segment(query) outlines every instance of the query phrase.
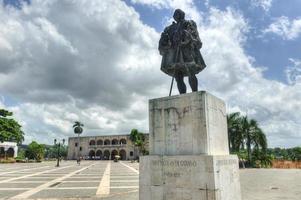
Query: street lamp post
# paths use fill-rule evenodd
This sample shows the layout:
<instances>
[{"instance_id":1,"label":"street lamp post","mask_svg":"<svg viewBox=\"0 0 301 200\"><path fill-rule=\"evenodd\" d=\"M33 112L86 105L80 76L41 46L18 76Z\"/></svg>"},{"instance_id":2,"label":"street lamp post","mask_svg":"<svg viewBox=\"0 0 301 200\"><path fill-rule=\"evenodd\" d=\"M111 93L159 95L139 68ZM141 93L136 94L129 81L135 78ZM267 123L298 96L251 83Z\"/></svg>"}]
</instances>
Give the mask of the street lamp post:
<instances>
[{"instance_id":1,"label":"street lamp post","mask_svg":"<svg viewBox=\"0 0 301 200\"><path fill-rule=\"evenodd\" d=\"M80 150L80 133L76 133L78 134L77 141L78 145L77 146L77 162L81 161L80 160L80 152L79 154Z\"/></svg>"},{"instance_id":2,"label":"street lamp post","mask_svg":"<svg viewBox=\"0 0 301 200\"><path fill-rule=\"evenodd\" d=\"M62 143L59 141L57 144L57 139L54 139L54 145L57 145L57 163L56 167L59 167L60 155L60 149L61 143L63 147L64 144L65 142L65 139L62 140Z\"/></svg>"}]
</instances>

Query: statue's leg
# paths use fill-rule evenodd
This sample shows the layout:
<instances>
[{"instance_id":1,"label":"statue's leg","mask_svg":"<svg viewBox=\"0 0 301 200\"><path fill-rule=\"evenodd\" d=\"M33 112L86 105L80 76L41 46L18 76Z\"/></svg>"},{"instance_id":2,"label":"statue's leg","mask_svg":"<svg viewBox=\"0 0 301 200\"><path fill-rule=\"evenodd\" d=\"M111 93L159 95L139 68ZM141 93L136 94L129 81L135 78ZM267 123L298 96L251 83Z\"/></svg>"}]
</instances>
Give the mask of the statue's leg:
<instances>
[{"instance_id":1,"label":"statue's leg","mask_svg":"<svg viewBox=\"0 0 301 200\"><path fill-rule=\"evenodd\" d=\"M189 83L193 92L198 91L198 80L195 74L194 74L190 76L189 77Z\"/></svg>"},{"instance_id":2,"label":"statue's leg","mask_svg":"<svg viewBox=\"0 0 301 200\"><path fill-rule=\"evenodd\" d=\"M177 84L178 89L180 94L182 94L186 93L186 86L184 82L184 76L182 72L179 72L175 74L175 77Z\"/></svg>"}]
</instances>

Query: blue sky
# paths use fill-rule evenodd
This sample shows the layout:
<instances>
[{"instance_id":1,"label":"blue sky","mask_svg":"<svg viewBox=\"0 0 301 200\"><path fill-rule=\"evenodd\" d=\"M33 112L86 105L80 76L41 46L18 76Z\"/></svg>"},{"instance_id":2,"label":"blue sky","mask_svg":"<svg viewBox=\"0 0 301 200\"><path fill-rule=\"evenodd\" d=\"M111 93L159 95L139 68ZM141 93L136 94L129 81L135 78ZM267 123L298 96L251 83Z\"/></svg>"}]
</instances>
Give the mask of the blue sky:
<instances>
[{"instance_id":1,"label":"blue sky","mask_svg":"<svg viewBox=\"0 0 301 200\"><path fill-rule=\"evenodd\" d=\"M20 8L22 7L22 3L27 2L25 3L30 3L30 0L3 0L3 4L6 5L11 5L15 7Z\"/></svg>"},{"instance_id":2,"label":"blue sky","mask_svg":"<svg viewBox=\"0 0 301 200\"><path fill-rule=\"evenodd\" d=\"M264 66L267 68L264 74L267 78L287 82L284 71L286 66L291 64L288 58L296 58L300 57L301 45L301 36L294 40L284 40L279 36L271 34L262 35L261 31L274 21L276 19L282 16L286 16L290 19L300 18L301 1L297 0L291 0L287 1L279 0L273 0L268 9L266 9L260 6L251 5L251 0L244 0L240 1L234 0L209 0L207 6L205 1L195 1L195 6L202 12L206 13L210 7L215 7L221 10L225 10L229 8L232 8L241 13L248 22L250 26L250 30L247 34L247 42L244 49L247 53L249 55L255 58L256 65L260 66ZM155 8L147 5L134 3L130 0L124 0L128 5L134 7L139 14L143 23L155 28L159 32L163 30L165 25L162 19L172 16L173 10L166 8L155 9ZM5 0L2 2L6 5L11 5L20 8L23 2L30 3L30 0Z\"/></svg>"},{"instance_id":3,"label":"blue sky","mask_svg":"<svg viewBox=\"0 0 301 200\"><path fill-rule=\"evenodd\" d=\"M250 0L244 0L240 1L234 0L209 0L209 5L217 8L221 10L225 10L229 8L233 8L242 14L248 22L250 26L250 30L247 34L247 42L244 49L247 53L249 55L255 58L256 65L260 66L264 66L267 68L264 74L266 78L287 82L284 71L286 66L291 65L289 58L297 58L301 57L299 52L301 51L301 36L294 40L284 40L279 36L271 34L262 35L261 31L263 30L276 19L282 16L286 16L290 19L300 18L301 1L297 0L291 0L287 1L279 0L273 0L271 5L266 11L263 7L251 5ZM162 19L166 18L172 15L173 11L172 9L164 8L156 9L153 7L142 4L133 3L131 0L124 0L128 5L134 7L139 14L143 23L155 28L159 32L163 30L165 25ZM21 7L22 2L30 3L30 0L5 0L2 2L6 5L12 5L19 8ZM208 12L209 6L203 1L195 1L195 4L199 10L205 13Z\"/></svg>"},{"instance_id":4,"label":"blue sky","mask_svg":"<svg viewBox=\"0 0 301 200\"><path fill-rule=\"evenodd\" d=\"M0 17L0 106L12 111L17 119L22 125L26 134L25 143L35 140L44 143L52 143L53 139L73 136L72 123L78 119L85 124L84 135L128 134L133 127L148 133L148 100L167 95L171 79L160 71L161 58L157 50L160 34L166 25L171 24L173 11L179 7L186 12L187 18L195 20L198 26L203 45L201 51L207 65L206 69L197 75L199 79L199 88L223 99L227 105L228 112L238 111L256 119L268 137L269 146L291 147L301 144L301 85L301 1L297 0L184 0L78 0L74 1L64 0L25 0L1 0ZM172 94L177 94L175 87Z\"/></svg>"},{"instance_id":5,"label":"blue sky","mask_svg":"<svg viewBox=\"0 0 301 200\"><path fill-rule=\"evenodd\" d=\"M284 71L286 66L291 65L289 58L300 58L301 46L301 36L294 40L284 40L279 36L271 34L267 34L263 36L261 32L276 19L282 16L286 16L290 19L300 18L301 0L291 0L287 1L279 0L274 0L268 10L266 10L260 6L251 5L249 0L209 0L210 7L215 7L221 10L225 10L229 8L232 8L241 13L248 22L250 26L250 30L247 34L247 41L244 48L247 54L255 58L256 65L260 66L264 66L268 69L264 72L265 78L287 82ZM168 16L171 16L173 11L170 9L155 9L152 7L134 3L130 0L124 0L127 4L134 7L138 11L143 22L153 27L158 31L162 31L164 27L162 19ZM195 4L199 10L205 13L208 12L209 6L206 6L205 1L195 1Z\"/></svg>"}]
</instances>

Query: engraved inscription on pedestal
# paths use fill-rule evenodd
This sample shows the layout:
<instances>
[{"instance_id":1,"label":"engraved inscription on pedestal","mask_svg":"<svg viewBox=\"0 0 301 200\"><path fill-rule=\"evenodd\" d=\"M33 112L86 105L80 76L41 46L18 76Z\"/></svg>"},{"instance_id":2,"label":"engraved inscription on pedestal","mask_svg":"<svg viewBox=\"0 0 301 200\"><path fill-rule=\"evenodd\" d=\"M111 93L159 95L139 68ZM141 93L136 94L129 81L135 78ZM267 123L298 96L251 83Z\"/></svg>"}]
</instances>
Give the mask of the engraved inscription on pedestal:
<instances>
[{"instance_id":1,"label":"engraved inscription on pedestal","mask_svg":"<svg viewBox=\"0 0 301 200\"><path fill-rule=\"evenodd\" d=\"M157 196L158 200L164 199L168 200L177 199L182 199L175 196L175 194L182 193L186 191L191 191L186 194L186 199L197 200L206 200L210 198L201 198L202 196L211 195L212 199L239 200L240 198L239 194L240 190L238 175L238 162L237 157L232 155L222 156L209 156L203 155L201 156L153 156L143 157L141 161L140 173L146 175L148 172L148 176L140 176L140 187L144 189L144 196L145 194L145 188L156 188L156 190L162 190L163 192L161 196ZM146 195L151 195L150 193Z\"/></svg>"}]
</instances>

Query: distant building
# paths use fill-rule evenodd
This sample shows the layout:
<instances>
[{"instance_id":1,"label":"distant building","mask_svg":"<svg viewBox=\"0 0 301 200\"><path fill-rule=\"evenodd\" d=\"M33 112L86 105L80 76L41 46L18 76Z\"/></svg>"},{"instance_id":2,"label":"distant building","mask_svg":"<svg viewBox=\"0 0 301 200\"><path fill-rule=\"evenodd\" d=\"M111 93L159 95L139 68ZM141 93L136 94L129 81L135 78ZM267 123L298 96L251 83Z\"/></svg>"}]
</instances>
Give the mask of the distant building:
<instances>
[{"instance_id":1,"label":"distant building","mask_svg":"<svg viewBox=\"0 0 301 200\"><path fill-rule=\"evenodd\" d=\"M72 159L77 159L78 155L84 159L103 160L113 160L117 154L119 155L121 160L130 160L134 159L138 156L138 152L137 148L135 148L130 139L130 135L111 135L107 136L91 136L79 137L79 142L77 137L70 137L68 140L68 154L67 158L71 160ZM146 148L148 151L148 141L149 139L148 134L145 134L146 138Z\"/></svg>"},{"instance_id":2,"label":"distant building","mask_svg":"<svg viewBox=\"0 0 301 200\"><path fill-rule=\"evenodd\" d=\"M17 143L13 142L5 142L1 143L0 141L0 158L13 158L17 157L18 148Z\"/></svg>"}]
</instances>

